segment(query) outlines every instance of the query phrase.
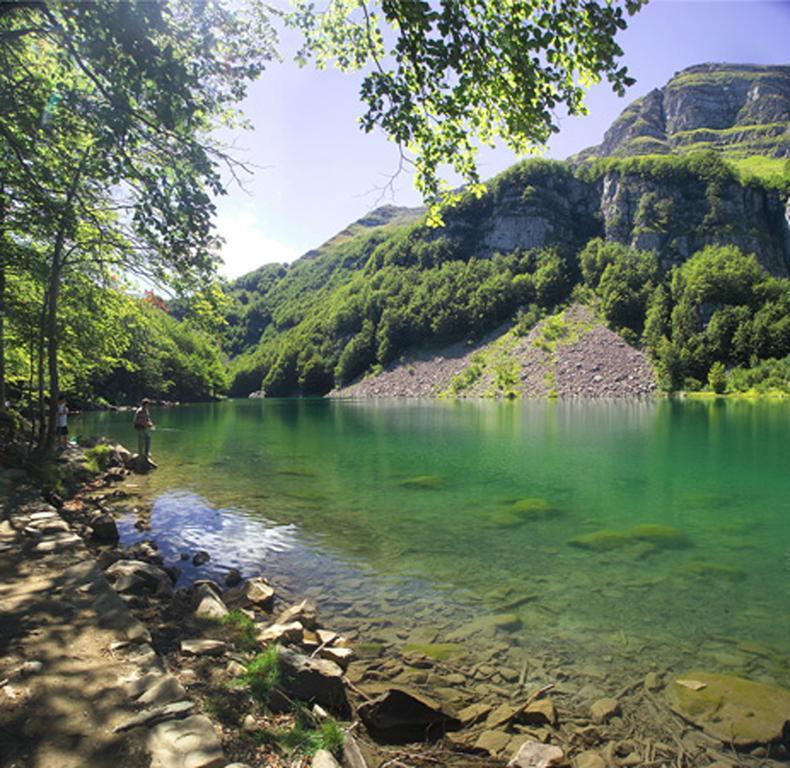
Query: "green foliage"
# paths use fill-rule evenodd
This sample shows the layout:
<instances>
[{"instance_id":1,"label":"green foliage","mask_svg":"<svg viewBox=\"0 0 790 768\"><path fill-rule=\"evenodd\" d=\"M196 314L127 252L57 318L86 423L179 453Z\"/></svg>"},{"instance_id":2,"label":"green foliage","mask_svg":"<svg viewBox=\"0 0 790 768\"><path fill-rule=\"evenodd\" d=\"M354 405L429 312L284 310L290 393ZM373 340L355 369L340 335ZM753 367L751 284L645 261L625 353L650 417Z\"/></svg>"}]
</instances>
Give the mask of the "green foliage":
<instances>
[{"instance_id":1,"label":"green foliage","mask_svg":"<svg viewBox=\"0 0 790 768\"><path fill-rule=\"evenodd\" d=\"M648 308L643 341L656 360L663 384L667 389L700 388L703 380L715 391L723 391L724 369L728 366L755 366L763 359L784 358L790 351L790 279L770 277L760 266L753 255L745 255L734 247L708 246L667 276L668 289L659 285L652 295Z\"/></svg>"},{"instance_id":2,"label":"green foliage","mask_svg":"<svg viewBox=\"0 0 790 768\"><path fill-rule=\"evenodd\" d=\"M231 630L233 637L233 641L237 648L242 651L252 652L258 650L259 644L256 638L256 630L254 621L245 614L239 610L232 610L222 618L222 623Z\"/></svg>"},{"instance_id":3,"label":"green foliage","mask_svg":"<svg viewBox=\"0 0 790 768\"><path fill-rule=\"evenodd\" d=\"M260 704L265 705L273 688L278 684L280 676L277 646L270 646L256 656L245 665L246 671L242 678L243 682L249 685L251 694Z\"/></svg>"},{"instance_id":4,"label":"green foliage","mask_svg":"<svg viewBox=\"0 0 790 768\"><path fill-rule=\"evenodd\" d=\"M384 2L365 6L361 15L356 1L332 0L320 15L309 0L299 0L289 22L306 37L298 58L302 62L313 56L320 67L333 63L342 70L362 68L374 62L363 82L361 93L367 108L361 123L366 132L380 126L397 143L416 154L416 186L432 206L431 221L442 221L438 206L441 199L460 199L439 179L439 168L446 163L469 184L472 195L481 193L475 160L477 143L490 144L499 138L520 156L545 143L557 128L555 111L561 104L569 114L584 114L583 89L605 77L619 95L633 82L617 62L622 52L614 41L615 32L626 27L625 16L637 12L642 0L574 3L501 3L464 0L436 5L425 2ZM392 40L392 49L386 57L385 40Z\"/></svg>"},{"instance_id":5,"label":"green foliage","mask_svg":"<svg viewBox=\"0 0 790 768\"><path fill-rule=\"evenodd\" d=\"M780 359L773 358L761 361L752 367L737 367L730 370L727 374L727 391L733 393L749 393L768 394L772 393L790 395L790 355Z\"/></svg>"},{"instance_id":6,"label":"green foliage","mask_svg":"<svg viewBox=\"0 0 790 768\"><path fill-rule=\"evenodd\" d=\"M727 382L726 377L726 372L724 364L720 361L716 361L712 365L708 373L708 377L707 379L709 388L717 394L723 394L725 391Z\"/></svg>"},{"instance_id":7,"label":"green foliage","mask_svg":"<svg viewBox=\"0 0 790 768\"><path fill-rule=\"evenodd\" d=\"M109 445L100 444L85 451L85 462L86 466L91 473L97 474L105 470L109 464L111 449Z\"/></svg>"},{"instance_id":8,"label":"green foliage","mask_svg":"<svg viewBox=\"0 0 790 768\"><path fill-rule=\"evenodd\" d=\"M275 744L286 753L292 755L300 754L310 756L320 749L326 750L340 758L345 734L340 725L333 719L327 719L316 728L313 720L307 713L303 706L297 704L294 712L295 716L295 721L291 728L274 728L260 730L253 735L257 743Z\"/></svg>"}]
</instances>

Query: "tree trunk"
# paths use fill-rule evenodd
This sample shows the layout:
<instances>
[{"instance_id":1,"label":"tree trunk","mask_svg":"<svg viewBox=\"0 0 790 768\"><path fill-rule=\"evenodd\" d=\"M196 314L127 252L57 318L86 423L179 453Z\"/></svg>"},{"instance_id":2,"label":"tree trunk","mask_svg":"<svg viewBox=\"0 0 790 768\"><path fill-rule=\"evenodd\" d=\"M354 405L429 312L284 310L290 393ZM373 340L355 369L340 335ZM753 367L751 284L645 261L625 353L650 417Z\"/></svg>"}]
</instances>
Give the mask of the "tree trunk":
<instances>
[{"instance_id":1,"label":"tree trunk","mask_svg":"<svg viewBox=\"0 0 790 768\"><path fill-rule=\"evenodd\" d=\"M4 190L0 186L0 410L4 410L6 402L6 380L5 357L5 315L6 311L5 302L5 281L6 277L5 238L3 227L5 215L5 207Z\"/></svg>"},{"instance_id":2,"label":"tree trunk","mask_svg":"<svg viewBox=\"0 0 790 768\"><path fill-rule=\"evenodd\" d=\"M63 259L67 233L73 221L74 215L72 208L81 176L89 155L89 147L84 152L73 178L64 202L54 246L47 293L45 328L47 339L47 351L49 378L49 400L44 438L40 444L38 452L41 457L45 455L54 447L57 419L57 401L60 393L59 386L58 350L59 344L57 323L59 290L62 277Z\"/></svg>"}]
</instances>

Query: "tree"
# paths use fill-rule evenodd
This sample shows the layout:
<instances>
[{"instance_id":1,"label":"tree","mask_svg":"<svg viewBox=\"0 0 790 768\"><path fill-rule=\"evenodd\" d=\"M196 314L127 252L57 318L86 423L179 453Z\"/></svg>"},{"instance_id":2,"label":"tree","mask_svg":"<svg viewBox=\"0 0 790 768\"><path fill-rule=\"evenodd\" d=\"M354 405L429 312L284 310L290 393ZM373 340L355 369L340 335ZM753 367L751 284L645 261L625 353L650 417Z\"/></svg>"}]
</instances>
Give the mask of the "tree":
<instances>
[{"instance_id":1,"label":"tree","mask_svg":"<svg viewBox=\"0 0 790 768\"><path fill-rule=\"evenodd\" d=\"M584 114L584 89L605 77L620 96L633 81L617 61L622 54L614 35L626 27L626 16L634 14L647 0L588 0L582 3L547 0L401 0L330 0L324 12L316 13L312 0L296 0L296 11L287 18L306 38L298 59L303 63L312 57L320 68L332 62L342 70L369 67L360 92L367 109L360 122L365 131L379 127L401 147L401 164L408 162L405 149L416 155L416 185L432 208L432 221L440 222L439 201L460 199L441 179L441 167L448 164L478 193L482 191L475 162L476 142L491 144L499 138L519 155L528 154L558 130L556 108L563 106L570 115Z\"/></svg>"},{"instance_id":2,"label":"tree","mask_svg":"<svg viewBox=\"0 0 790 768\"><path fill-rule=\"evenodd\" d=\"M3 4L0 14L0 176L10 167L17 186L6 193L18 205L35 204L44 223L37 237L48 244L42 338L46 338L50 395L48 429L40 447L43 452L52 444L58 380L58 308L62 281L70 273L105 277L108 264L182 287L212 272L212 195L221 194L220 162L235 173L236 165L210 135L216 125L237 119L231 107L244 96L247 83L261 72L272 51L273 37L265 15L258 12L247 18L217 2L196 3L174 0L165 4L136 1L119 4L105 0L83 4L44 0L14 5Z\"/></svg>"}]
</instances>

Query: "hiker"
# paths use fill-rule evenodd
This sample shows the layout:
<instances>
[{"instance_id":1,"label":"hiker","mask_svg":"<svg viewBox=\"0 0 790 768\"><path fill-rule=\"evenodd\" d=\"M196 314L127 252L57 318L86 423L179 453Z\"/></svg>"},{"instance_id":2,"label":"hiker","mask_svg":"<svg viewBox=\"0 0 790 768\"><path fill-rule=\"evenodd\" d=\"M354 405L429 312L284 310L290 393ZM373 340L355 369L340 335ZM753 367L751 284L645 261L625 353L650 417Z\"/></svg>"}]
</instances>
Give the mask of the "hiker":
<instances>
[{"instance_id":1,"label":"hiker","mask_svg":"<svg viewBox=\"0 0 790 768\"><path fill-rule=\"evenodd\" d=\"M68 444L68 408L65 395L60 394L57 403L56 428L59 444L61 448L66 448Z\"/></svg>"},{"instance_id":2,"label":"hiker","mask_svg":"<svg viewBox=\"0 0 790 768\"><path fill-rule=\"evenodd\" d=\"M150 455L151 431L154 427L148 408L150 400L144 398L141 402L141 406L136 410L134 418L134 427L137 432L138 438L138 454L148 462L150 462Z\"/></svg>"}]
</instances>

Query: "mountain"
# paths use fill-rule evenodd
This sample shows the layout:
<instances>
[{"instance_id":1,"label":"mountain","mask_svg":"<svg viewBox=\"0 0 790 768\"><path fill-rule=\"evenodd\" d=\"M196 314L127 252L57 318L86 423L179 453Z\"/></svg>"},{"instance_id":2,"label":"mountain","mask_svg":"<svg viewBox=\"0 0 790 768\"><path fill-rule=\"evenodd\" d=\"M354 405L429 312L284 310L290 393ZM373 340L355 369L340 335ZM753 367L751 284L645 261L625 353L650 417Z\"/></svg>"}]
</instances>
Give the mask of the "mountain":
<instances>
[{"instance_id":1,"label":"mountain","mask_svg":"<svg viewBox=\"0 0 790 768\"><path fill-rule=\"evenodd\" d=\"M243 395L262 387L268 395L321 394L394 364L416 350L478 340L497 329L521 328L526 335L541 318L561 310L572 300L586 302L610 328L651 355L666 386L692 386L706 379L713 365L748 366L790 353L790 231L788 227L790 68L705 64L679 72L668 84L629 105L606 133L602 143L565 162L537 160L519 163L489 182L482 197L467 196L443 213L444 228L428 228L420 210L385 208L376 210L290 265L268 265L232 283L227 348L234 357L232 394Z\"/></svg>"}]
</instances>

